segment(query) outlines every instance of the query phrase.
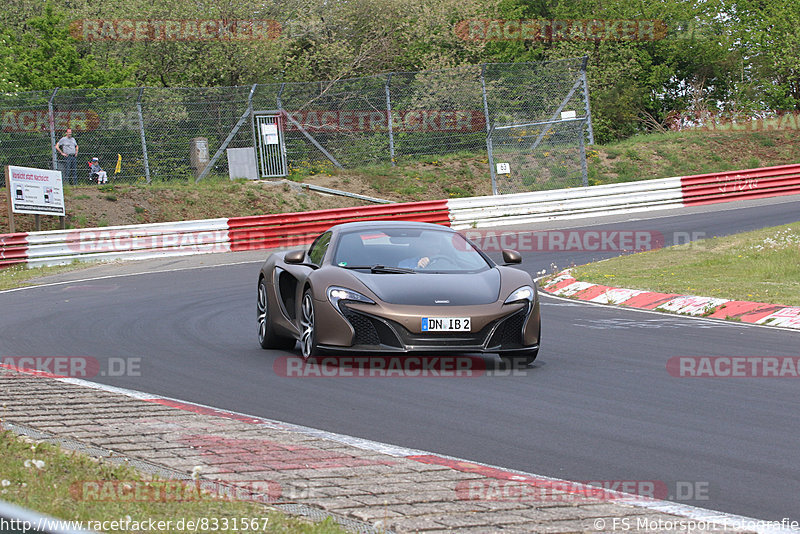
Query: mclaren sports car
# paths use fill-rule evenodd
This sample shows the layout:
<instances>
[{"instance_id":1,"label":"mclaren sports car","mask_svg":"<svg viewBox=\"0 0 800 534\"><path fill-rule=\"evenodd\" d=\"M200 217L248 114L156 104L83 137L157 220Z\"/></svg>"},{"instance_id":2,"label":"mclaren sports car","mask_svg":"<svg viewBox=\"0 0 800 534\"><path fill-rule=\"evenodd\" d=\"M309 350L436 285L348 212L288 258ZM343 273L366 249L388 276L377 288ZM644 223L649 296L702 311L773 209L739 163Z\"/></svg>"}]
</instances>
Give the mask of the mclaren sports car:
<instances>
[{"instance_id":1,"label":"mclaren sports car","mask_svg":"<svg viewBox=\"0 0 800 534\"><path fill-rule=\"evenodd\" d=\"M521 263L521 254L512 250L502 250L504 265L499 265L457 231L435 224L393 221L371 221L340 224L319 235L307 249L272 253L260 269L257 303L259 342L264 349L293 349L298 341L304 359L326 352L395 353L427 352L472 353L497 353L528 364L538 355L540 336L540 309L536 285L530 274L511 265Z\"/></svg>"}]
</instances>

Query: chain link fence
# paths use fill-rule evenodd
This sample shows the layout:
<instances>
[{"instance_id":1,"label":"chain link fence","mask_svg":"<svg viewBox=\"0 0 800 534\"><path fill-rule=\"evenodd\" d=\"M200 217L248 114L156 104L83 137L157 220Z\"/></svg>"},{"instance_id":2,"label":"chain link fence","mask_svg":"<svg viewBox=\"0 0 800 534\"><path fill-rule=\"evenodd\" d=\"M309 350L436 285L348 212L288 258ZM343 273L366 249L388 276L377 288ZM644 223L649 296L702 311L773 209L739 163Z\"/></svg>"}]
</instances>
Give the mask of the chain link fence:
<instances>
[{"instance_id":1,"label":"chain link fence","mask_svg":"<svg viewBox=\"0 0 800 534\"><path fill-rule=\"evenodd\" d=\"M236 164L228 161L228 149L245 149L254 166L248 178L286 175L292 168L314 166L354 167L372 164L389 164L418 157L459 153L487 157L496 194L579 185L586 177L583 144L592 140L584 57L550 62L478 65L431 71L392 73L353 79L318 82L262 84L251 86L204 88L144 88L55 90L1 95L0 163L43 168L61 168L54 145L70 126L79 145L78 174L81 183L90 183L88 160L97 156L112 182L199 180L209 175L237 176ZM270 147L283 153L278 170L264 168L264 154ZM511 173L495 175L495 162L509 163ZM259 121L262 116L274 117L272 121Z\"/></svg>"},{"instance_id":2,"label":"chain link fence","mask_svg":"<svg viewBox=\"0 0 800 534\"><path fill-rule=\"evenodd\" d=\"M588 185L585 151L585 143L593 144L588 96L588 88L585 74L586 62L585 58L579 60L524 64L494 64L485 66L486 91L490 114L490 134L487 139L494 193L504 194ZM507 164L499 169L497 163Z\"/></svg>"}]
</instances>

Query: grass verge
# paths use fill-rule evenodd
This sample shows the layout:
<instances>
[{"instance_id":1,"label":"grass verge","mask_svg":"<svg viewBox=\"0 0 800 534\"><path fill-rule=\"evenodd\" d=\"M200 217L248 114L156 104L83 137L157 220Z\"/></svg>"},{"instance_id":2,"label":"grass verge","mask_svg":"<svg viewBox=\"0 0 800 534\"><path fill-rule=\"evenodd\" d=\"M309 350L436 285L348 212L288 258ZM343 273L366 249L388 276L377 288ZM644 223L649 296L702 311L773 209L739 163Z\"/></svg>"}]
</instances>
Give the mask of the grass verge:
<instances>
[{"instance_id":1,"label":"grass verge","mask_svg":"<svg viewBox=\"0 0 800 534\"><path fill-rule=\"evenodd\" d=\"M364 205L368 202L342 196L326 196L274 181L230 181L227 176L212 175L197 184L192 180L163 180L156 176L150 185L141 182L69 187L64 192L70 228L82 228L281 213ZM588 184L597 185L795 163L800 162L800 132L789 130L754 132L722 131L687 131L640 135L618 142L587 147ZM402 158L394 166L388 163L376 164L347 169L336 169L327 161L301 161L292 163L288 179L399 202L488 195L492 193L487 154L483 150L439 155ZM530 179L535 182L547 176L547 151L530 157L529 163L540 173ZM5 189L0 189L0 233L9 232ZM16 219L16 231L33 231L33 215L18 215ZM59 221L54 217L42 217L42 230L56 229Z\"/></svg>"},{"instance_id":2,"label":"grass verge","mask_svg":"<svg viewBox=\"0 0 800 534\"><path fill-rule=\"evenodd\" d=\"M83 526L98 530L98 525L86 522L131 520L144 526L137 528L129 522L127 529L115 528L109 522L102 530L108 532L148 531L148 522L171 521L172 528L159 529L158 532L207 532L226 531L279 533L342 534L346 532L330 519L317 523L291 518L260 503L231 500L220 496L221 492L204 493L199 491L175 490L175 485L145 478L131 467L116 465L73 452L65 452L53 445L35 442L6 431L0 431L0 499L33 510L64 520L84 522ZM209 518L205 528L198 522L199 528L190 530L177 528L180 519L197 521L201 518ZM250 524L248 528L243 528L245 517ZM194 488L190 482L183 488ZM251 519L258 527L252 528ZM221 528L227 521L228 529ZM162 499L151 497L158 494ZM121 488L136 488L128 491ZM235 523L239 528L233 529Z\"/></svg>"},{"instance_id":3,"label":"grass verge","mask_svg":"<svg viewBox=\"0 0 800 534\"><path fill-rule=\"evenodd\" d=\"M83 269L97 265L97 263L84 263L74 262L69 265L27 268L25 265L17 265L0 269L0 291L22 287L31 285L35 285L35 280L45 276L59 274L71 271Z\"/></svg>"},{"instance_id":4,"label":"grass verge","mask_svg":"<svg viewBox=\"0 0 800 534\"><path fill-rule=\"evenodd\" d=\"M618 257L574 268L573 274L577 280L617 287L672 293L685 294L795 306L800 305L800 222L723 237L717 237L677 246Z\"/></svg>"}]
</instances>

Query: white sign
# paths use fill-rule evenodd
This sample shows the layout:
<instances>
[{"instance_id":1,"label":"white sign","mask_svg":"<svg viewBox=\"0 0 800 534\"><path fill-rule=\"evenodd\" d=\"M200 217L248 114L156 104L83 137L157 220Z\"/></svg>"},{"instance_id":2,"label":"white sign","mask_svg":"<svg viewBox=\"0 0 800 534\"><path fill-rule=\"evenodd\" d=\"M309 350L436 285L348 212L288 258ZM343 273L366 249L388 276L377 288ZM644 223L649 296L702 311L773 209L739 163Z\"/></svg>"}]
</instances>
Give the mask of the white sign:
<instances>
[{"instance_id":1,"label":"white sign","mask_svg":"<svg viewBox=\"0 0 800 534\"><path fill-rule=\"evenodd\" d=\"M510 172L510 164L508 163L497 163L496 167L497 169L497 174L509 174Z\"/></svg>"},{"instance_id":2,"label":"white sign","mask_svg":"<svg viewBox=\"0 0 800 534\"><path fill-rule=\"evenodd\" d=\"M9 166L9 183L12 211L16 213L65 216L65 210L61 171L57 171L24 167Z\"/></svg>"},{"instance_id":3,"label":"white sign","mask_svg":"<svg viewBox=\"0 0 800 534\"><path fill-rule=\"evenodd\" d=\"M561 119L564 120L575 119L577 115L576 116L576 111L562 111L561 114Z\"/></svg>"},{"instance_id":4,"label":"white sign","mask_svg":"<svg viewBox=\"0 0 800 534\"><path fill-rule=\"evenodd\" d=\"M262 123L261 126L262 135L264 139L264 143L268 145L272 145L279 144L278 135L277 124L272 124Z\"/></svg>"}]
</instances>

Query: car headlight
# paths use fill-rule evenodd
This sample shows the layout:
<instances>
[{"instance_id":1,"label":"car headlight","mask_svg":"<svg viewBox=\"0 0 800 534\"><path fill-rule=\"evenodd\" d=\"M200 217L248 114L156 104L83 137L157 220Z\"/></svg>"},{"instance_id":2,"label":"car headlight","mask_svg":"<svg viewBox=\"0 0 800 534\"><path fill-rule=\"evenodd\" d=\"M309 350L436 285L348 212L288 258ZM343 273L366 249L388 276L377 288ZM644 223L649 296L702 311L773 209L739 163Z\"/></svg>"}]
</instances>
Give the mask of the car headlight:
<instances>
[{"instance_id":1,"label":"car headlight","mask_svg":"<svg viewBox=\"0 0 800 534\"><path fill-rule=\"evenodd\" d=\"M332 305L339 309L338 303L342 300L347 300L372 304L376 304L373 300L353 290L335 286L332 286L327 289L327 296Z\"/></svg>"},{"instance_id":2,"label":"car headlight","mask_svg":"<svg viewBox=\"0 0 800 534\"><path fill-rule=\"evenodd\" d=\"M529 303L533 301L535 293L534 289L530 286L523 286L512 292L510 296L504 301L504 304L507 304L515 302L521 302L525 301Z\"/></svg>"}]
</instances>

